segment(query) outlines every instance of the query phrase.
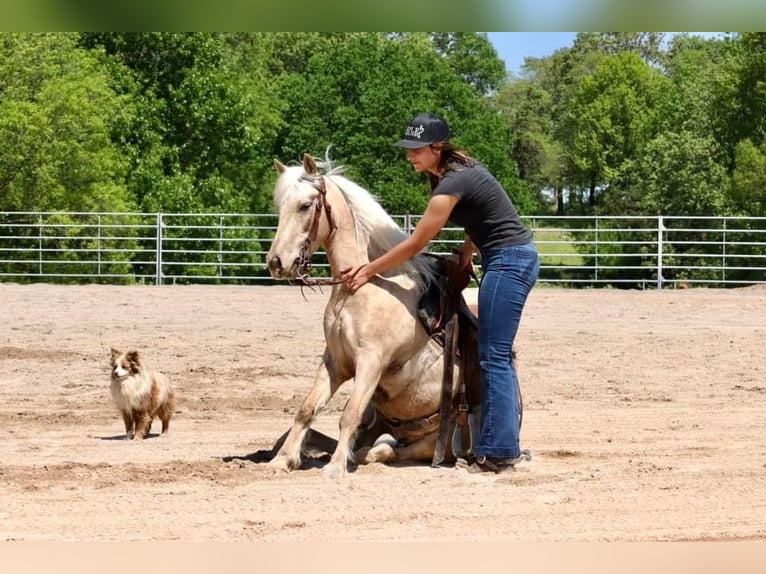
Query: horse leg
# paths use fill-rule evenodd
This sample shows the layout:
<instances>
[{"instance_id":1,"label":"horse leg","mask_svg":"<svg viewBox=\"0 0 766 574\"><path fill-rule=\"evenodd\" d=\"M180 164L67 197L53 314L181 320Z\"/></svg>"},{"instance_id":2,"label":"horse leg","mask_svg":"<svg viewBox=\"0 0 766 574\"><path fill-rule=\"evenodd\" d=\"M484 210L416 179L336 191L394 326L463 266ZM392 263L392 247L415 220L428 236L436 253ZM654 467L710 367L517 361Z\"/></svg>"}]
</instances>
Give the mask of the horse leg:
<instances>
[{"instance_id":1,"label":"horse leg","mask_svg":"<svg viewBox=\"0 0 766 574\"><path fill-rule=\"evenodd\" d=\"M277 453L269 463L272 468L289 471L299 468L301 463L300 456L303 443L311 423L320 410L327 404L342 382L331 376L327 366L327 352L317 370L312 388L308 395L296 413L293 424Z\"/></svg>"},{"instance_id":2,"label":"horse leg","mask_svg":"<svg viewBox=\"0 0 766 574\"><path fill-rule=\"evenodd\" d=\"M343 478L347 470L347 462L353 462L352 445L365 411L371 400L382 373L382 368L378 360L366 361L361 360L357 364L356 373L352 392L340 418L340 433L337 447L328 464L323 470L325 476L338 479Z\"/></svg>"},{"instance_id":3,"label":"horse leg","mask_svg":"<svg viewBox=\"0 0 766 574\"><path fill-rule=\"evenodd\" d=\"M330 454L334 452L337 446L337 440L320 432L310 428L308 428L301 452L310 456L314 456L324 454ZM291 429L287 430L277 440L271 450L272 456L276 455L283 445Z\"/></svg>"},{"instance_id":4,"label":"horse leg","mask_svg":"<svg viewBox=\"0 0 766 574\"><path fill-rule=\"evenodd\" d=\"M396 440L390 435L382 435L371 448L357 450L356 459L359 464L368 464L376 462L387 463L410 461L432 461L437 437L437 433L432 433L408 445L399 447Z\"/></svg>"}]
</instances>

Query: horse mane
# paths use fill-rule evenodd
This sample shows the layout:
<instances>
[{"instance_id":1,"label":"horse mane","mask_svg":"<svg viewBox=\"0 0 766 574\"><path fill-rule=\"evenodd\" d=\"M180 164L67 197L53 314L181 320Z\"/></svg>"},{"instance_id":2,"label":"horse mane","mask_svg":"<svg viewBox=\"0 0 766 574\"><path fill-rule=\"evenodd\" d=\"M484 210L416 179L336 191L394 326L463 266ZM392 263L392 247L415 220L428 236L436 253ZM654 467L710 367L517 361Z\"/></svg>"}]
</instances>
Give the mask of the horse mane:
<instances>
[{"instance_id":1,"label":"horse mane","mask_svg":"<svg viewBox=\"0 0 766 574\"><path fill-rule=\"evenodd\" d=\"M336 186L343 196L351 213L358 242L367 244L369 260L376 259L409 236L382 207L376 196L344 175L345 166L332 166L327 152L323 161L316 161L319 172ZM421 288L425 288L431 280L435 279L437 271L432 257L414 256L387 274L404 274L414 280ZM286 190L300 181L314 177L305 173L302 165L288 167L279 179L284 181L278 183L274 193L275 205L280 205Z\"/></svg>"}]
</instances>

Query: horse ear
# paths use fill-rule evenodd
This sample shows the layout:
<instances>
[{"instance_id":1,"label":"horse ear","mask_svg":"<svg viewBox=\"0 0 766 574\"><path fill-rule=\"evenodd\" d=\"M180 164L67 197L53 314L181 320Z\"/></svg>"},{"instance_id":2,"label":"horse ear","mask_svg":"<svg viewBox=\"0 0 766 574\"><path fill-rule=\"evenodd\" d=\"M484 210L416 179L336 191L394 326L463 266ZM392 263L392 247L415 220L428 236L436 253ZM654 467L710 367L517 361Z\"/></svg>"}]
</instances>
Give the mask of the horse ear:
<instances>
[{"instance_id":1,"label":"horse ear","mask_svg":"<svg viewBox=\"0 0 766 574\"><path fill-rule=\"evenodd\" d=\"M277 159L275 157L274 162L274 166L278 172L278 173L282 173L286 170L286 166L281 162Z\"/></svg>"},{"instance_id":2,"label":"horse ear","mask_svg":"<svg viewBox=\"0 0 766 574\"><path fill-rule=\"evenodd\" d=\"M310 175L314 175L318 172L316 163L313 157L309 153L304 153L303 160L303 167L306 174Z\"/></svg>"}]
</instances>

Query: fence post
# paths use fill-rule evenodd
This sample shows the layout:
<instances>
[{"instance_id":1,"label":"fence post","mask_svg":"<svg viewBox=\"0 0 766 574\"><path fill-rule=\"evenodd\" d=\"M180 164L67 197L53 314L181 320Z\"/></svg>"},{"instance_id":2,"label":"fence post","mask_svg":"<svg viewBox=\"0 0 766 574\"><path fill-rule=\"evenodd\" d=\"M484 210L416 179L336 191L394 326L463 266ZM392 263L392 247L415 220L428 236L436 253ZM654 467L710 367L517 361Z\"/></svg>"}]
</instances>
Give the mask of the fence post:
<instances>
[{"instance_id":1,"label":"fence post","mask_svg":"<svg viewBox=\"0 0 766 574\"><path fill-rule=\"evenodd\" d=\"M162 213L157 213L156 220L156 272L155 285L162 285L162 247L163 233L162 229L163 225L163 220Z\"/></svg>"},{"instance_id":2,"label":"fence post","mask_svg":"<svg viewBox=\"0 0 766 574\"><path fill-rule=\"evenodd\" d=\"M594 263L595 267L595 279L598 284L599 276L599 217L596 215L595 222L595 259Z\"/></svg>"},{"instance_id":3,"label":"fence post","mask_svg":"<svg viewBox=\"0 0 766 574\"><path fill-rule=\"evenodd\" d=\"M98 229L97 237L98 241L97 242L98 246L97 253L97 275L101 277L102 271L102 251L103 247L102 240L102 217L99 213L97 220L97 231Z\"/></svg>"},{"instance_id":4,"label":"fence post","mask_svg":"<svg viewBox=\"0 0 766 574\"><path fill-rule=\"evenodd\" d=\"M723 220L722 248L722 257L721 272L722 270L721 280L725 282L726 278L726 246L727 218L724 217Z\"/></svg>"},{"instance_id":5,"label":"fence post","mask_svg":"<svg viewBox=\"0 0 766 574\"><path fill-rule=\"evenodd\" d=\"M663 282L663 243L664 239L663 234L664 227L662 213L658 213L658 225L657 227L658 231L657 250L657 288L662 290Z\"/></svg>"},{"instance_id":6,"label":"fence post","mask_svg":"<svg viewBox=\"0 0 766 574\"><path fill-rule=\"evenodd\" d=\"M220 281L223 276L223 264L222 266L223 258L223 248L224 230L223 232L224 218L219 216L219 242L217 258L218 262L218 275L217 279Z\"/></svg>"},{"instance_id":7,"label":"fence post","mask_svg":"<svg viewBox=\"0 0 766 574\"><path fill-rule=\"evenodd\" d=\"M405 212L404 217L404 229L407 234L411 234L411 217L409 212Z\"/></svg>"},{"instance_id":8,"label":"fence post","mask_svg":"<svg viewBox=\"0 0 766 574\"><path fill-rule=\"evenodd\" d=\"M42 214L38 218L39 225L38 232L38 274L41 275L43 274L43 260L42 256L43 250L43 228L44 224Z\"/></svg>"}]
</instances>

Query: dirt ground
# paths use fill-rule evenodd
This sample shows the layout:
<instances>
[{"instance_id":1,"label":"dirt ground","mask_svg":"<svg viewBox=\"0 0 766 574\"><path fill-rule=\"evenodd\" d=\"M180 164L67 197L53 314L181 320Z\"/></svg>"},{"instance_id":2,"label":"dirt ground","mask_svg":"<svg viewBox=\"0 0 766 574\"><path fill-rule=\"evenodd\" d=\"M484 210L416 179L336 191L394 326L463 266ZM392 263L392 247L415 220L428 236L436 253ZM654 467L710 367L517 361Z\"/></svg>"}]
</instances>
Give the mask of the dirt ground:
<instances>
[{"instance_id":1,"label":"dirt ground","mask_svg":"<svg viewBox=\"0 0 766 574\"><path fill-rule=\"evenodd\" d=\"M274 472L251 455L270 446L288 426L311 382L323 348L321 316L328 293L306 291L306 301L297 287L164 286L160 287L68 286L0 284L0 540L49 541L501 541L505 540L564 541L766 540L766 289L634 291L534 289L517 339L525 410L521 446L530 449L534 460L502 475L475 475L458 468L432 468L428 465L360 467L338 483L321 474L322 461L291 473ZM109 348L138 348L147 364L168 374L177 391L179 406L167 436L159 437L159 420L145 442L123 440L123 424L110 399L108 375ZM317 428L334 436L347 389L342 389L315 423Z\"/></svg>"}]
</instances>

